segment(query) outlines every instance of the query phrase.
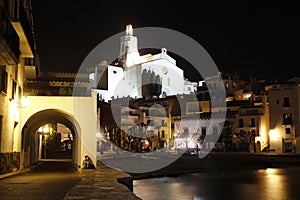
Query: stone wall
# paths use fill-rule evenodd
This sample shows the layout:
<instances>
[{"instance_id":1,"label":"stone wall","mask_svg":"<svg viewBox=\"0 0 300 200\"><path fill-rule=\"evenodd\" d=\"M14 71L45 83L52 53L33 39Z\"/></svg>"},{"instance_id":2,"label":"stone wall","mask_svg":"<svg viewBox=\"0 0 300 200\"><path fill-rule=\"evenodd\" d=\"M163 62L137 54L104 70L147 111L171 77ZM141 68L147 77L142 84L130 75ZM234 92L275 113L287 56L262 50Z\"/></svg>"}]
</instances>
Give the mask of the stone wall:
<instances>
[{"instance_id":1,"label":"stone wall","mask_svg":"<svg viewBox=\"0 0 300 200\"><path fill-rule=\"evenodd\" d=\"M9 153L0 153L0 174L9 173L7 172L12 172L20 168L20 152L13 152Z\"/></svg>"}]
</instances>

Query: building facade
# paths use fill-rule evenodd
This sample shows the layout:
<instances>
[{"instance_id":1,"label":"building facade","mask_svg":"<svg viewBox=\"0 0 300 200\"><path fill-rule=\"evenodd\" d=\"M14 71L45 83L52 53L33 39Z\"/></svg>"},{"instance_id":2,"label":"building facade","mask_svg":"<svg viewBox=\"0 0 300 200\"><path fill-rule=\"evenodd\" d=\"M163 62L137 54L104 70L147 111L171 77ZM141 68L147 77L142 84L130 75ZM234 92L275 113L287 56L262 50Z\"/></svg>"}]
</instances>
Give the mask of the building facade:
<instances>
[{"instance_id":1,"label":"building facade","mask_svg":"<svg viewBox=\"0 0 300 200\"><path fill-rule=\"evenodd\" d=\"M96 90L101 98L107 102L113 98L120 98L129 96L133 98L139 98L143 97L148 98L154 96L158 97L167 96L191 92L194 89L186 85L193 85L184 79L183 70L176 65L176 60L169 56L165 48L161 49L160 53L153 55L152 54L140 55L138 49L138 42L137 37L133 35L132 25L127 25L126 30L126 36L121 37L120 52L117 63L116 65L104 64L102 63L95 68L95 72L90 75L90 77L92 84L92 88Z\"/></svg>"},{"instance_id":2,"label":"building facade","mask_svg":"<svg viewBox=\"0 0 300 200\"><path fill-rule=\"evenodd\" d=\"M300 120L300 115L299 111L300 101L299 99L300 95L300 88L299 84L291 83L286 84L282 84L272 85L268 90L269 95L270 111L270 148L275 150L277 152L295 152L300 153Z\"/></svg>"},{"instance_id":3,"label":"building facade","mask_svg":"<svg viewBox=\"0 0 300 200\"><path fill-rule=\"evenodd\" d=\"M39 68L39 61L37 52L33 27L33 19L31 13L31 0L0 0L0 93L0 148L0 173L14 170L20 167L20 155L21 147L20 143L21 139L21 128L19 125L22 108L26 102L23 96L23 92L26 85L24 80L28 78L36 78Z\"/></svg>"}]
</instances>

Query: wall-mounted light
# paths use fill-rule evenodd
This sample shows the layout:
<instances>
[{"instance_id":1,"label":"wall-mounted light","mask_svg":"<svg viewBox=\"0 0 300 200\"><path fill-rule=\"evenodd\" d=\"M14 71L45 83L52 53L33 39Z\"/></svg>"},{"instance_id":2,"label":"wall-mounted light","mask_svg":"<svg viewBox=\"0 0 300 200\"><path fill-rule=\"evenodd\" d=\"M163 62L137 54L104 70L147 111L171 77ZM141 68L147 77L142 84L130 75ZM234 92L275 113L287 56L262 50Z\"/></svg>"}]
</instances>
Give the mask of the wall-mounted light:
<instances>
[{"instance_id":1,"label":"wall-mounted light","mask_svg":"<svg viewBox=\"0 0 300 200\"><path fill-rule=\"evenodd\" d=\"M28 106L30 102L29 98L27 96L23 96L22 98L21 96L20 102L15 101L17 100L11 99L11 104L13 108L24 108Z\"/></svg>"},{"instance_id":2,"label":"wall-mounted light","mask_svg":"<svg viewBox=\"0 0 300 200\"><path fill-rule=\"evenodd\" d=\"M28 106L30 102L29 98L27 96L23 96L21 99L20 103L20 107L22 107L23 108Z\"/></svg>"}]
</instances>

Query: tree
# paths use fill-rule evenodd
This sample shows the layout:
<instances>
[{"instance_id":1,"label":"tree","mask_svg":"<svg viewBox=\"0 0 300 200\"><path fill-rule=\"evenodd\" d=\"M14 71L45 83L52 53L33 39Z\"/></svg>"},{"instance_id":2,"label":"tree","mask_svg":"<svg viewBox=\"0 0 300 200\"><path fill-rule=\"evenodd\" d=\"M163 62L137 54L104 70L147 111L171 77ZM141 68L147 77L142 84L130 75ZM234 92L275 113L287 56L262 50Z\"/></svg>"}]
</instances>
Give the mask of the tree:
<instances>
[{"instance_id":1,"label":"tree","mask_svg":"<svg viewBox=\"0 0 300 200\"><path fill-rule=\"evenodd\" d=\"M55 158L57 155L58 150L60 149L61 141L61 136L58 132L57 134L57 125L55 124L49 124L50 128L49 127L50 132L48 136L46 138L46 148L47 158Z\"/></svg>"},{"instance_id":2,"label":"tree","mask_svg":"<svg viewBox=\"0 0 300 200\"><path fill-rule=\"evenodd\" d=\"M162 91L161 78L159 75L156 75L155 80L153 91L153 96L156 96L158 98L161 94Z\"/></svg>"}]
</instances>

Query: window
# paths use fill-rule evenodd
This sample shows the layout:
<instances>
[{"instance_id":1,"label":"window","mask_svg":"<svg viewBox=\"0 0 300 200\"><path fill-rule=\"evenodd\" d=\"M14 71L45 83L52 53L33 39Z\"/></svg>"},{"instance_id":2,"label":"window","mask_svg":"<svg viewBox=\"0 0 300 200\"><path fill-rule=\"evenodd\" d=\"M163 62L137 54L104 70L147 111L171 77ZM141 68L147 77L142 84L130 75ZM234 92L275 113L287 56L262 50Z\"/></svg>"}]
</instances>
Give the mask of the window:
<instances>
[{"instance_id":1,"label":"window","mask_svg":"<svg viewBox=\"0 0 300 200\"><path fill-rule=\"evenodd\" d=\"M229 87L229 82L226 82L225 85L226 89L230 88Z\"/></svg>"},{"instance_id":2,"label":"window","mask_svg":"<svg viewBox=\"0 0 300 200\"><path fill-rule=\"evenodd\" d=\"M202 136L206 136L206 127L202 127L201 130L201 134Z\"/></svg>"},{"instance_id":3,"label":"window","mask_svg":"<svg viewBox=\"0 0 300 200\"><path fill-rule=\"evenodd\" d=\"M7 88L8 74L4 69L2 66L0 69L0 92L5 94L6 96L7 92Z\"/></svg>"},{"instance_id":4,"label":"window","mask_svg":"<svg viewBox=\"0 0 300 200\"><path fill-rule=\"evenodd\" d=\"M12 88L11 99L16 99L17 98L16 94L17 96L17 84L13 79L12 84Z\"/></svg>"},{"instance_id":5,"label":"window","mask_svg":"<svg viewBox=\"0 0 300 200\"><path fill-rule=\"evenodd\" d=\"M291 128L286 128L285 130L286 134L291 134Z\"/></svg>"},{"instance_id":6,"label":"window","mask_svg":"<svg viewBox=\"0 0 300 200\"><path fill-rule=\"evenodd\" d=\"M161 137L164 138L165 138L165 131L163 129L161 132Z\"/></svg>"},{"instance_id":7,"label":"window","mask_svg":"<svg viewBox=\"0 0 300 200\"><path fill-rule=\"evenodd\" d=\"M290 98L286 97L284 99L284 105L282 106L286 107L290 107L290 104L289 99Z\"/></svg>"},{"instance_id":8,"label":"window","mask_svg":"<svg viewBox=\"0 0 300 200\"><path fill-rule=\"evenodd\" d=\"M284 148L284 152L292 152L293 151L293 147L292 142L285 142L284 144L285 150Z\"/></svg>"},{"instance_id":9,"label":"window","mask_svg":"<svg viewBox=\"0 0 300 200\"><path fill-rule=\"evenodd\" d=\"M255 119L253 118L251 118L250 127L255 127L256 126L255 123Z\"/></svg>"},{"instance_id":10,"label":"window","mask_svg":"<svg viewBox=\"0 0 300 200\"><path fill-rule=\"evenodd\" d=\"M278 100L277 98L276 103L278 106L280 102L279 103L279 99Z\"/></svg>"},{"instance_id":11,"label":"window","mask_svg":"<svg viewBox=\"0 0 300 200\"><path fill-rule=\"evenodd\" d=\"M232 83L233 88L234 87L238 86L237 85L237 84L234 80Z\"/></svg>"},{"instance_id":12,"label":"window","mask_svg":"<svg viewBox=\"0 0 300 200\"><path fill-rule=\"evenodd\" d=\"M243 119L239 119L239 128L243 128L244 126Z\"/></svg>"},{"instance_id":13,"label":"window","mask_svg":"<svg viewBox=\"0 0 300 200\"><path fill-rule=\"evenodd\" d=\"M154 120L147 120L147 125L150 126L154 126Z\"/></svg>"},{"instance_id":14,"label":"window","mask_svg":"<svg viewBox=\"0 0 300 200\"><path fill-rule=\"evenodd\" d=\"M283 125L292 125L292 118L291 114L283 114Z\"/></svg>"}]
</instances>

